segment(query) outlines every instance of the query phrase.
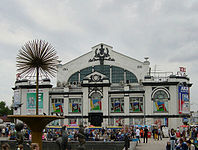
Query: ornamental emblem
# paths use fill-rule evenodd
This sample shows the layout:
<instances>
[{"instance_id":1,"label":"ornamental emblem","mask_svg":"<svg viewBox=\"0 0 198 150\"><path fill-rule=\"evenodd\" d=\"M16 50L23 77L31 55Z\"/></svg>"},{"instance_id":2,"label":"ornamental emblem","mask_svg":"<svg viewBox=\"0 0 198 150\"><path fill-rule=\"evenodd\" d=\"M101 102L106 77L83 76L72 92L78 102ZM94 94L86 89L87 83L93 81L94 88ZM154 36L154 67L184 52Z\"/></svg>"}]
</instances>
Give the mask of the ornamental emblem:
<instances>
[{"instance_id":1,"label":"ornamental emblem","mask_svg":"<svg viewBox=\"0 0 198 150\"><path fill-rule=\"evenodd\" d=\"M94 74L95 75L91 75L90 79L91 77L91 81L96 82L101 82L102 81L102 77L100 75Z\"/></svg>"},{"instance_id":2,"label":"ornamental emblem","mask_svg":"<svg viewBox=\"0 0 198 150\"><path fill-rule=\"evenodd\" d=\"M108 48L104 48L103 45L104 44L101 44L101 48L96 48L95 50L95 54L94 58L89 60L89 62L98 61L99 60L100 61L100 65L104 65L104 60L113 61L114 61L116 60L110 57Z\"/></svg>"}]
</instances>

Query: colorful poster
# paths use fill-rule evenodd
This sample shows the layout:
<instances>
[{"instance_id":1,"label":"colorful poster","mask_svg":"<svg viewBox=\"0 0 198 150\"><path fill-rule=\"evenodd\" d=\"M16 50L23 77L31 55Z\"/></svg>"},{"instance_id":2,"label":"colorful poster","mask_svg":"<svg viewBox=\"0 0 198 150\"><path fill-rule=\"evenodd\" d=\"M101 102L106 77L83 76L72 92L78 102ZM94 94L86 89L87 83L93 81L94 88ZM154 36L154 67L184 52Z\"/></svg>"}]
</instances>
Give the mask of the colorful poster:
<instances>
[{"instance_id":1,"label":"colorful poster","mask_svg":"<svg viewBox=\"0 0 198 150\"><path fill-rule=\"evenodd\" d=\"M143 125L143 118L134 118L134 124L137 125Z\"/></svg>"},{"instance_id":2,"label":"colorful poster","mask_svg":"<svg viewBox=\"0 0 198 150\"><path fill-rule=\"evenodd\" d=\"M118 126L122 126L124 123L124 118L115 118L115 125Z\"/></svg>"},{"instance_id":3,"label":"colorful poster","mask_svg":"<svg viewBox=\"0 0 198 150\"><path fill-rule=\"evenodd\" d=\"M55 103L52 104L53 108L53 112L62 113L63 113L63 111L62 104L53 104Z\"/></svg>"},{"instance_id":4,"label":"colorful poster","mask_svg":"<svg viewBox=\"0 0 198 150\"><path fill-rule=\"evenodd\" d=\"M36 93L27 93L27 109L36 109ZM38 105L39 109L43 108L43 93L39 93L38 96Z\"/></svg>"},{"instance_id":5,"label":"colorful poster","mask_svg":"<svg viewBox=\"0 0 198 150\"><path fill-rule=\"evenodd\" d=\"M158 127L159 126L163 125L168 126L168 118L154 118L154 125L155 123Z\"/></svg>"},{"instance_id":6,"label":"colorful poster","mask_svg":"<svg viewBox=\"0 0 198 150\"><path fill-rule=\"evenodd\" d=\"M69 124L76 124L76 122L77 124L76 119L70 119L69 122Z\"/></svg>"},{"instance_id":7,"label":"colorful poster","mask_svg":"<svg viewBox=\"0 0 198 150\"><path fill-rule=\"evenodd\" d=\"M168 102L161 101L158 101L154 102L154 111L157 112L164 112L168 111Z\"/></svg>"},{"instance_id":8,"label":"colorful poster","mask_svg":"<svg viewBox=\"0 0 198 150\"><path fill-rule=\"evenodd\" d=\"M101 110L102 108L101 104L101 100L99 99L92 99L90 102L91 106L91 110Z\"/></svg>"},{"instance_id":9,"label":"colorful poster","mask_svg":"<svg viewBox=\"0 0 198 150\"><path fill-rule=\"evenodd\" d=\"M121 108L121 104L119 103L114 103L114 112L122 112Z\"/></svg>"},{"instance_id":10,"label":"colorful poster","mask_svg":"<svg viewBox=\"0 0 198 150\"><path fill-rule=\"evenodd\" d=\"M130 103L130 112L138 112L142 111L142 107L144 107L138 102L132 102L134 103Z\"/></svg>"},{"instance_id":11,"label":"colorful poster","mask_svg":"<svg viewBox=\"0 0 198 150\"><path fill-rule=\"evenodd\" d=\"M179 114L186 113L190 113L190 106L189 95L190 91L189 93L189 87L181 85L177 88L179 88L178 91L179 105Z\"/></svg>"},{"instance_id":12,"label":"colorful poster","mask_svg":"<svg viewBox=\"0 0 198 150\"><path fill-rule=\"evenodd\" d=\"M79 105L80 104L73 103L72 106L72 112L81 112Z\"/></svg>"},{"instance_id":13,"label":"colorful poster","mask_svg":"<svg viewBox=\"0 0 198 150\"><path fill-rule=\"evenodd\" d=\"M81 109L80 104L76 103L70 103L69 106L69 112L76 113L80 113L81 111Z\"/></svg>"}]
</instances>

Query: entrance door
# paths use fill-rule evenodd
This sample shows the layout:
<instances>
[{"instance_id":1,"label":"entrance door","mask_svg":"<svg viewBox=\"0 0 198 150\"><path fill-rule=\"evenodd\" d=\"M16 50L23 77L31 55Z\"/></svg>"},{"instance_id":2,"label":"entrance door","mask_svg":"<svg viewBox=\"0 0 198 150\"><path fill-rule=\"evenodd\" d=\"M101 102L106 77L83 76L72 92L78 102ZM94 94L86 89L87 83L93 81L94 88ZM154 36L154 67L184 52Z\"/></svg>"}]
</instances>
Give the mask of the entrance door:
<instances>
[{"instance_id":1,"label":"entrance door","mask_svg":"<svg viewBox=\"0 0 198 150\"><path fill-rule=\"evenodd\" d=\"M103 113L89 113L88 119L89 117L89 123L90 121L91 125L97 126L101 126L103 121Z\"/></svg>"}]
</instances>

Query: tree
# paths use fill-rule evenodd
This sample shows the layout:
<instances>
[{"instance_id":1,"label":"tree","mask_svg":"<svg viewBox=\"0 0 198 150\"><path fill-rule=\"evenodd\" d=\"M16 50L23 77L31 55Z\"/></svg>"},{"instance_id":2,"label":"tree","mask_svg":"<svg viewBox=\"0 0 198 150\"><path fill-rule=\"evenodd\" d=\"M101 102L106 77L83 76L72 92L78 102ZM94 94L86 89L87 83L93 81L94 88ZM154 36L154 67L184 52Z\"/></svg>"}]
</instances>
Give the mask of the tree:
<instances>
[{"instance_id":1,"label":"tree","mask_svg":"<svg viewBox=\"0 0 198 150\"><path fill-rule=\"evenodd\" d=\"M57 70L56 67L58 63L58 56L56 56L56 52L53 46L47 42L42 40L34 40L28 42L19 50L19 54L17 56L17 70L19 73L21 77L28 76L26 75L31 75L31 76L36 74L36 115L38 115L38 97L39 79L39 73L40 73L46 76L54 76Z\"/></svg>"},{"instance_id":2,"label":"tree","mask_svg":"<svg viewBox=\"0 0 198 150\"><path fill-rule=\"evenodd\" d=\"M3 101L1 101L0 104L0 116L6 116L4 115L8 116L6 115L12 115L13 114L11 108L10 110L8 106L5 105L7 104Z\"/></svg>"}]
</instances>

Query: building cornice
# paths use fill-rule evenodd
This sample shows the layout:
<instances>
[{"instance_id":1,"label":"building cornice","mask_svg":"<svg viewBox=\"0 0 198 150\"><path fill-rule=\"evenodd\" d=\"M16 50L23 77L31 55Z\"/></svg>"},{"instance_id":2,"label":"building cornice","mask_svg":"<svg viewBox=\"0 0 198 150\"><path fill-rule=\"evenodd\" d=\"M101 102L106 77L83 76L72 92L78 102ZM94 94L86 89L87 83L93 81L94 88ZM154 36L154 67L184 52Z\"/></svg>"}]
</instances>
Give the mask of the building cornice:
<instances>
[{"instance_id":1,"label":"building cornice","mask_svg":"<svg viewBox=\"0 0 198 150\"><path fill-rule=\"evenodd\" d=\"M17 85L19 86L14 86L16 87L12 88L13 90L20 89L36 89L36 85ZM39 85L39 88L52 88L52 85Z\"/></svg>"},{"instance_id":2,"label":"building cornice","mask_svg":"<svg viewBox=\"0 0 198 150\"><path fill-rule=\"evenodd\" d=\"M134 93L145 93L145 91L110 91L107 93L112 94L121 94Z\"/></svg>"},{"instance_id":3,"label":"building cornice","mask_svg":"<svg viewBox=\"0 0 198 150\"><path fill-rule=\"evenodd\" d=\"M82 92L49 92L49 95L82 95L84 93Z\"/></svg>"},{"instance_id":4,"label":"building cornice","mask_svg":"<svg viewBox=\"0 0 198 150\"><path fill-rule=\"evenodd\" d=\"M110 87L111 84L109 83L101 83L99 84L100 83L92 84L88 84L90 83L83 84L82 82L81 86L84 87Z\"/></svg>"},{"instance_id":5,"label":"building cornice","mask_svg":"<svg viewBox=\"0 0 198 150\"><path fill-rule=\"evenodd\" d=\"M177 85L180 83L178 82L143 82L141 83L145 86L164 86L173 85Z\"/></svg>"},{"instance_id":6,"label":"building cornice","mask_svg":"<svg viewBox=\"0 0 198 150\"><path fill-rule=\"evenodd\" d=\"M115 115L117 116L112 115L106 116L108 115L103 115L103 118L111 118L115 117L126 118L132 117L133 118L145 118L143 117L148 118L185 118L183 117L188 118L190 117L190 114L173 115L168 114L160 115L134 115L130 114L132 115ZM79 114L75 114L64 116L66 118L71 118L75 117L82 118L82 117L84 118L88 118L88 116L82 116L80 112Z\"/></svg>"}]
</instances>

